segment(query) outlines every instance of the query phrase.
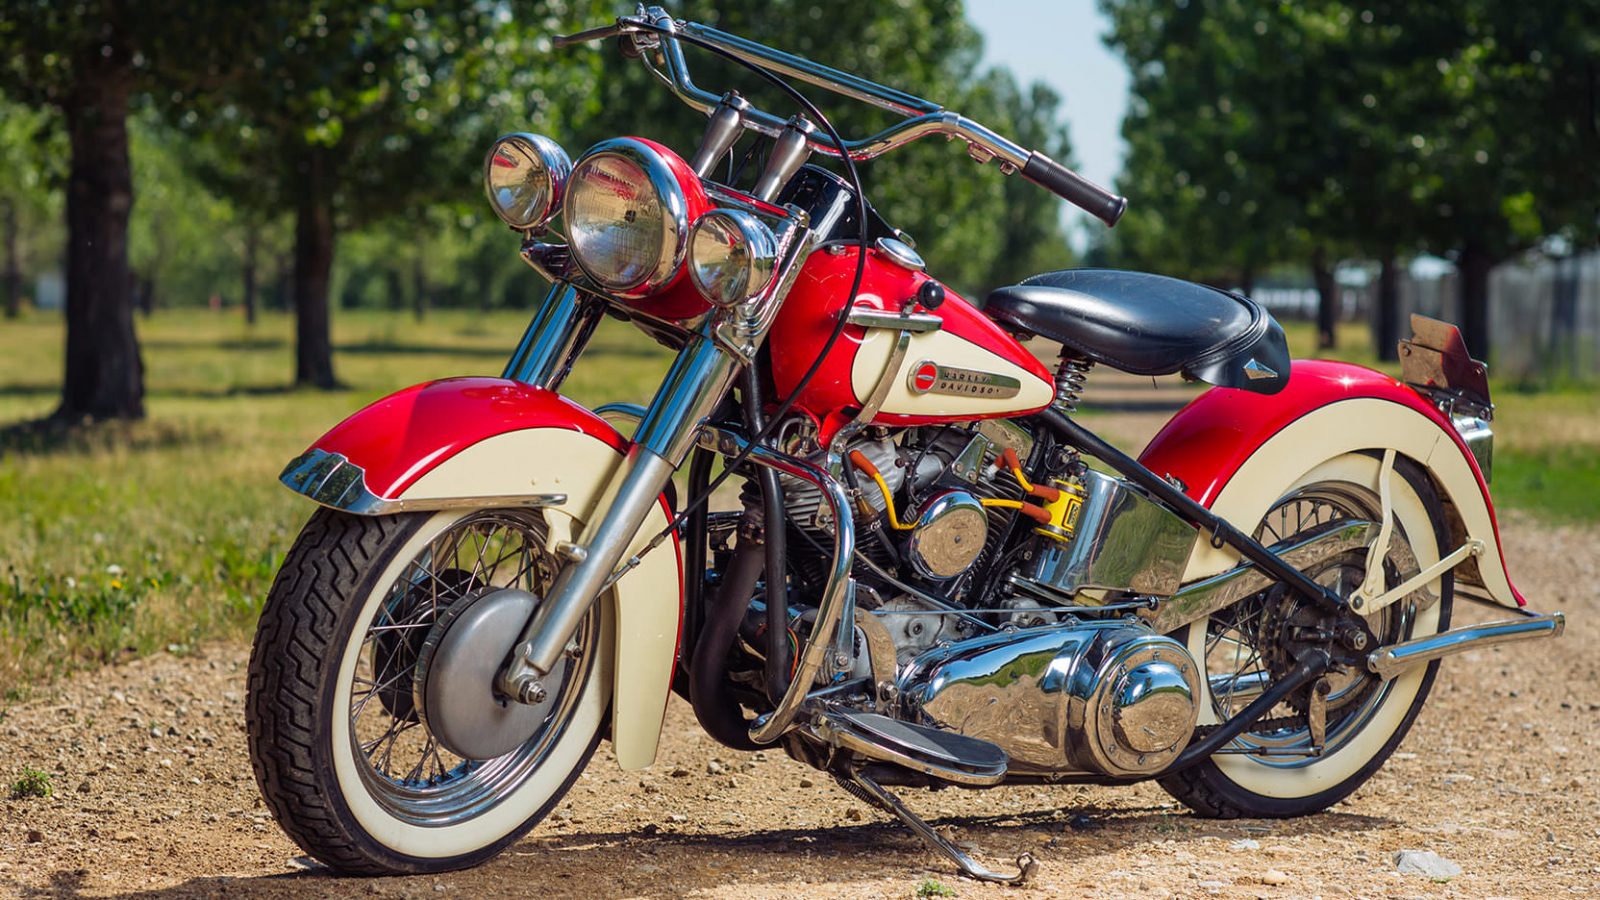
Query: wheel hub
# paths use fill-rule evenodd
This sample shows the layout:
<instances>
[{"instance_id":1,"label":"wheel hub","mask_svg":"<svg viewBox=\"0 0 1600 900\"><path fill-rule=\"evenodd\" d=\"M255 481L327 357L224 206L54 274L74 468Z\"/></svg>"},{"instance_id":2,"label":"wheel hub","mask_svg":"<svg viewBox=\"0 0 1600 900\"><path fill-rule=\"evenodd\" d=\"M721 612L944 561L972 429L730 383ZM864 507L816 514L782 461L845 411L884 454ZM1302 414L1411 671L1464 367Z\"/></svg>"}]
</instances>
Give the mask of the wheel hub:
<instances>
[{"instance_id":1,"label":"wheel hub","mask_svg":"<svg viewBox=\"0 0 1600 900\"><path fill-rule=\"evenodd\" d=\"M387 614L387 621L403 626L383 631L375 637L375 653L373 659L376 675L378 698L387 712L396 719L407 722L418 722L413 682L409 674L414 671L430 628L410 626L421 614L433 618L480 585L471 573L458 568L449 568L426 580L413 585L392 603ZM429 606L435 607L432 613L426 612Z\"/></svg>"},{"instance_id":2,"label":"wheel hub","mask_svg":"<svg viewBox=\"0 0 1600 900\"><path fill-rule=\"evenodd\" d=\"M460 600L450 606L429 631L418 658L414 681L415 703L427 727L445 749L466 759L487 760L513 751L534 736L551 714L557 691L551 691L543 702L524 704L502 695L494 688L497 674L517 645L521 632L540 604L540 598L522 589L506 588L489 590ZM564 657L544 680L556 686L563 682L569 661Z\"/></svg>"}]
</instances>

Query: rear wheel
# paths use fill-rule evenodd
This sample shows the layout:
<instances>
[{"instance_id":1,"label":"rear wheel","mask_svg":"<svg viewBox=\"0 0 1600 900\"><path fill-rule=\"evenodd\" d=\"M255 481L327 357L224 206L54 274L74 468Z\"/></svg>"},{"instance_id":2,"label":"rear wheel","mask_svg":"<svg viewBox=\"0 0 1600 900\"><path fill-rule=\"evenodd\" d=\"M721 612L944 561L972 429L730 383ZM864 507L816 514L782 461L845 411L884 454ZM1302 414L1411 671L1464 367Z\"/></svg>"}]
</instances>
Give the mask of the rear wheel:
<instances>
[{"instance_id":1,"label":"rear wheel","mask_svg":"<svg viewBox=\"0 0 1600 900\"><path fill-rule=\"evenodd\" d=\"M1384 683L1357 666L1328 674L1324 744L1316 756L1308 716L1310 690L1294 695L1210 760L1159 781L1163 788L1200 815L1219 818L1296 816L1319 811L1347 797L1372 775L1396 749L1424 704L1439 665L1435 662ZM1305 637L1323 627L1325 613L1279 586L1238 603L1175 634L1203 664L1207 697L1200 712L1201 725L1220 723L1243 708L1292 665ZM1256 530L1257 539L1270 545L1340 519L1382 520L1378 483L1382 461L1366 454L1348 454L1323 463L1297 481L1269 511ZM1403 460L1396 463L1390 483L1395 535L1384 563L1386 585L1391 587L1440 558L1447 533L1438 498L1421 470ZM1433 633L1449 627L1452 582L1449 575L1365 618L1380 646ZM1362 549L1327 561L1306 573L1345 596L1351 595L1366 577L1366 552Z\"/></svg>"},{"instance_id":2,"label":"rear wheel","mask_svg":"<svg viewBox=\"0 0 1600 900\"><path fill-rule=\"evenodd\" d=\"M544 521L535 510L487 510L366 518L320 509L301 532L269 594L254 645L249 672L247 721L252 762L265 801L289 836L315 858L346 872L368 874L433 872L474 865L497 853L546 816L582 771L600 738L610 695L610 649L603 602L580 625L564 661L544 681L549 696L532 709L495 697L488 682L478 690L459 690L461 659L446 663L443 637L478 604L513 595L536 605L554 574ZM453 664L451 699L526 717L528 728L492 758L470 758L450 752L441 717L460 714L439 709L430 727L427 675ZM490 668L508 653L518 629L503 629Z\"/></svg>"}]
</instances>

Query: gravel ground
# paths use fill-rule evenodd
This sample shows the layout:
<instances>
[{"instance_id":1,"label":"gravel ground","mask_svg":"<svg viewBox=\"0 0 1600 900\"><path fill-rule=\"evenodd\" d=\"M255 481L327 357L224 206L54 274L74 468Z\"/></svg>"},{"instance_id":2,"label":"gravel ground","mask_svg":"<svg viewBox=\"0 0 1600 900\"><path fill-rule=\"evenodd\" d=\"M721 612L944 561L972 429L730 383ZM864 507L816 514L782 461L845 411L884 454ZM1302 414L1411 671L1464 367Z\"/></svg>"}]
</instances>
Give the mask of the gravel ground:
<instances>
[{"instance_id":1,"label":"gravel ground","mask_svg":"<svg viewBox=\"0 0 1600 900\"><path fill-rule=\"evenodd\" d=\"M495 861L474 870L435 877L354 880L330 877L283 837L259 802L244 748L241 705L247 647L217 643L185 657L161 656L76 677L0 718L0 771L6 791L26 766L52 773L53 797L0 800L0 896L208 896L243 892L287 896L489 896L531 891L540 896L913 897L923 879L935 879L962 897L1542 897L1600 893L1600 778L1593 746L1600 737L1600 697L1595 697L1600 530L1546 527L1518 519L1507 526L1508 551L1521 587L1542 607L1569 611L1568 635L1557 642L1482 650L1448 661L1432 700L1399 753L1361 792L1325 814L1294 821L1205 821L1189 815L1157 788L1005 788L984 792L906 792L909 802L992 864L1027 849L1043 863L1035 882L1023 891L966 882L897 825L845 795L824 777L774 752L741 757L700 735L686 706L673 701L660 758L646 773L622 773L603 749L553 818ZM1448 880L1399 873L1394 857L1402 850L1432 851L1463 869ZM1458 608L1464 621L1486 614Z\"/></svg>"}]
</instances>

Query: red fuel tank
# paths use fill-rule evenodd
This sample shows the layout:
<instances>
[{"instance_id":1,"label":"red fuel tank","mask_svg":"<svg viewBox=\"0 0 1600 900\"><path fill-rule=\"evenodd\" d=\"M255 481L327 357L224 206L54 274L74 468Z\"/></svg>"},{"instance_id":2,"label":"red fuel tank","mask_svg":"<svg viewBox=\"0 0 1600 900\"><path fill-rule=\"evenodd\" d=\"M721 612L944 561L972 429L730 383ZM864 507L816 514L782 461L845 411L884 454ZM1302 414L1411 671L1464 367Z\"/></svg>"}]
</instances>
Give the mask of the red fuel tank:
<instances>
[{"instance_id":1,"label":"red fuel tank","mask_svg":"<svg viewBox=\"0 0 1600 900\"><path fill-rule=\"evenodd\" d=\"M885 371L899 330L849 325L796 405L824 422L824 439L841 421L843 410L858 410L883 378L890 379L885 401L874 422L892 426L923 425L1022 415L1040 411L1054 398L1051 372L1009 334L953 291L947 291L944 303L931 313L943 320L940 329L912 335L907 352L893 372ZM775 382L780 398L786 398L822 350L854 281L858 248L849 245L842 254L837 246L812 253L805 263L776 320L769 339ZM896 264L871 248L855 306L898 312L930 277Z\"/></svg>"}]
</instances>

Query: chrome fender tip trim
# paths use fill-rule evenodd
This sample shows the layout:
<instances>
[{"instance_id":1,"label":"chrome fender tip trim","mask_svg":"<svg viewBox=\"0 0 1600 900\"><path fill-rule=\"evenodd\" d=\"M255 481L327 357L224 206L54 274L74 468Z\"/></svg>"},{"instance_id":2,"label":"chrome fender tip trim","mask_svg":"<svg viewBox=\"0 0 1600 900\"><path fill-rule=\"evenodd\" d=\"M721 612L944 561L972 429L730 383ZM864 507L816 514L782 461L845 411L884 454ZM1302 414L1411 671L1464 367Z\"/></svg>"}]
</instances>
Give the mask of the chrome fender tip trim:
<instances>
[{"instance_id":1,"label":"chrome fender tip trim","mask_svg":"<svg viewBox=\"0 0 1600 900\"><path fill-rule=\"evenodd\" d=\"M1562 635L1565 625L1564 612L1530 614L1523 618L1490 622L1466 626L1392 645L1375 651L1368 656L1367 668L1385 682L1412 668L1447 656L1494 645L1540 638L1553 638Z\"/></svg>"},{"instance_id":2,"label":"chrome fender tip trim","mask_svg":"<svg viewBox=\"0 0 1600 900\"><path fill-rule=\"evenodd\" d=\"M290 462L278 479L291 490L329 508L359 515L376 516L405 512L484 507L543 507L565 504L566 494L523 494L433 498L407 500L382 497L367 488L364 469L341 454L313 447Z\"/></svg>"}]
</instances>

